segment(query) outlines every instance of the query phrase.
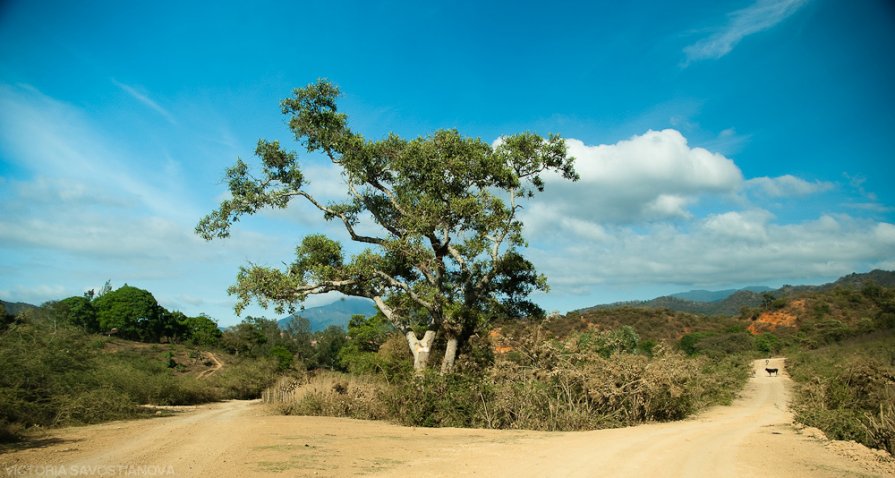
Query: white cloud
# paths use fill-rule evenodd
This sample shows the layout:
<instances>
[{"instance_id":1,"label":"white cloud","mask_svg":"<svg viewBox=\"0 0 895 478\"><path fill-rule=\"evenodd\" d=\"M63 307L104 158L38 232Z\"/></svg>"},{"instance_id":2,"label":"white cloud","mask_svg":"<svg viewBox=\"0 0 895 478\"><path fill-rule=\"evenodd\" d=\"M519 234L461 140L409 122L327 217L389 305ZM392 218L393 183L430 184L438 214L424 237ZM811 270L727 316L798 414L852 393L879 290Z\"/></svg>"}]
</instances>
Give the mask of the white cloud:
<instances>
[{"instance_id":1,"label":"white cloud","mask_svg":"<svg viewBox=\"0 0 895 478\"><path fill-rule=\"evenodd\" d=\"M122 135L103 130L80 109L47 96L31 87L0 86L0 148L8 159L46 182L54 182L57 187L62 184L78 184L81 195L107 199L114 196L117 201L142 204L156 214L184 218L199 215L182 196L186 192L173 190L172 185L178 183L165 174L165 169L154 166L166 160L124 142Z\"/></svg>"},{"instance_id":2,"label":"white cloud","mask_svg":"<svg viewBox=\"0 0 895 478\"><path fill-rule=\"evenodd\" d=\"M895 247L895 225L887 223L879 223L873 231L875 240L890 247Z\"/></svg>"},{"instance_id":3,"label":"white cloud","mask_svg":"<svg viewBox=\"0 0 895 478\"><path fill-rule=\"evenodd\" d=\"M689 218L691 214L688 208L705 196L734 193L742 185L742 174L733 161L719 154L700 148L691 148L682 134L672 128L661 131L651 131L611 145L588 146L576 139L566 140L569 154L576 158L575 166L581 178L577 183L571 183L555 175L545 176L546 190L525 213L525 220L546 228L551 218L571 217L596 223L634 223L645 221Z\"/></svg>"},{"instance_id":4,"label":"white cloud","mask_svg":"<svg viewBox=\"0 0 895 478\"><path fill-rule=\"evenodd\" d=\"M204 242L192 232L206 208L193 202L195 184L183 182L182 161L164 152L146 151L143 144L123 132L140 136L141 132L123 128L110 131L102 128L97 120L73 105L51 98L31 87L0 85L0 153L6 163L15 166L16 176L0 179L0 266L4 271L0 289L8 299L38 303L84 292L88 285L111 278L117 287L126 282L149 289L161 303L195 305L197 301L169 299L184 294L184 287L208 294L204 304L217 309L184 310L188 313L208 312L221 317L231 316L232 301L226 299L225 289L232 283L238 267L248 261L277 266L292 253L291 237L265 229L257 233L238 228L227 241ZM45 288L41 284L64 284ZM193 161L203 155L191 155Z\"/></svg>"},{"instance_id":5,"label":"white cloud","mask_svg":"<svg viewBox=\"0 0 895 478\"><path fill-rule=\"evenodd\" d=\"M173 125L177 125L176 118L166 109L160 105L146 94L140 91L136 88L113 79L112 82L123 91L140 103L156 112L165 118L170 123Z\"/></svg>"},{"instance_id":6,"label":"white cloud","mask_svg":"<svg viewBox=\"0 0 895 478\"><path fill-rule=\"evenodd\" d=\"M548 276L552 289L550 300L561 304L560 297L607 295L597 291L609 288L616 291L626 288L668 289L670 284L680 284L680 288L737 286L801 281L818 278L833 278L852 272L891 267L895 253L895 227L890 223L830 212L796 220L785 205L773 204L773 214L764 203L780 197L818 195L835 190L833 182L809 181L790 175L744 180L737 164L720 154L688 145L685 137L674 130L648 132L614 144L591 146L570 138L567 143L582 179L576 184L548 176L545 192L535 197L523 212L523 222L531 245L527 253L539 270Z\"/></svg>"},{"instance_id":7,"label":"white cloud","mask_svg":"<svg viewBox=\"0 0 895 478\"><path fill-rule=\"evenodd\" d=\"M793 14L806 4L808 0L757 0L754 4L748 7L731 13L729 21L724 27L711 35L683 48L688 63L701 60L721 58L730 52L745 37L771 28Z\"/></svg>"},{"instance_id":8,"label":"white cloud","mask_svg":"<svg viewBox=\"0 0 895 478\"><path fill-rule=\"evenodd\" d=\"M768 240L767 224L772 218L771 214L763 210L754 210L744 212L732 211L710 216L702 222L702 228L710 236L715 236L722 240L732 240L752 242L760 242Z\"/></svg>"},{"instance_id":9,"label":"white cloud","mask_svg":"<svg viewBox=\"0 0 895 478\"><path fill-rule=\"evenodd\" d=\"M793 196L805 196L827 191L834 189L834 184L830 182L819 181L809 182L803 179L790 175L784 175L775 178L765 177L754 178L747 181L746 184L747 188L757 191L767 196L774 198Z\"/></svg>"},{"instance_id":10,"label":"white cloud","mask_svg":"<svg viewBox=\"0 0 895 478\"><path fill-rule=\"evenodd\" d=\"M814 220L795 224L779 224L764 210L718 214L686 226L653 225L640 230L620 226L612 227L597 248L585 242L583 238L566 234L562 242L533 242L529 253L538 270L546 274L556 294L569 294L623 284L685 284L689 287L715 287L726 284L758 284L818 277L836 277L853 272L891 265L895 252L895 225L858 219L846 216L823 216Z\"/></svg>"}]
</instances>

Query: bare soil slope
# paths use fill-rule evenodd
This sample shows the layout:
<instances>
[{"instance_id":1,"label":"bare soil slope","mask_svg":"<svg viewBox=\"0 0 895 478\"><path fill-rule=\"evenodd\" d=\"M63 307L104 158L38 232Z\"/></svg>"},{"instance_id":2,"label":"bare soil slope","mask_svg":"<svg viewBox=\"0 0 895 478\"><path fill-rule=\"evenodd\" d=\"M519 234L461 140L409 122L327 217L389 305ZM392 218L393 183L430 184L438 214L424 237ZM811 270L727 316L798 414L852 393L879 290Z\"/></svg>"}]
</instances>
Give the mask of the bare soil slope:
<instances>
[{"instance_id":1,"label":"bare soil slope","mask_svg":"<svg viewBox=\"0 0 895 478\"><path fill-rule=\"evenodd\" d=\"M795 430L787 405L792 381L783 373L778 377L764 373L765 361L761 360L741 399L729 407L716 407L691 420L601 431L557 433L515 431L405 428L384 423L320 417L292 417L272 415L258 401L232 401L186 410L178 416L55 430L39 446L0 454L0 476L71 476L75 475L251 477L256 476L486 476L541 477L545 476L798 477L895 476L895 465L890 457L852 443L830 442L815 432ZM783 369L783 359L771 359L769 366Z\"/></svg>"}]
</instances>

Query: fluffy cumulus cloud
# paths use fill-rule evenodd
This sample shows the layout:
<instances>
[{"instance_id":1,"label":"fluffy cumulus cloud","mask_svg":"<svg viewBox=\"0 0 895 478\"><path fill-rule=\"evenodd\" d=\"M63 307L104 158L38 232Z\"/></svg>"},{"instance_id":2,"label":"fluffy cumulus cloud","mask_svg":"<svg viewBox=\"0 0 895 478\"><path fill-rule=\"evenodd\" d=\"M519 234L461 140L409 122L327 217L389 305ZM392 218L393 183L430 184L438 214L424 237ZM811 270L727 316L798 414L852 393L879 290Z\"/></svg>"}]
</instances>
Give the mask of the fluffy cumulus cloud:
<instances>
[{"instance_id":1,"label":"fluffy cumulus cloud","mask_svg":"<svg viewBox=\"0 0 895 478\"><path fill-rule=\"evenodd\" d=\"M546 177L546 191L538 200L538 205L528 212L526 220L536 225L535 230L568 217L595 223L628 224L646 221L690 218L691 214L688 208L705 196L732 194L740 188L743 178L739 169L730 159L702 148L690 147L685 137L677 130L667 129L662 131L651 131L614 144L589 146L576 139L567 140L568 153L576 158L576 168L582 178L577 183L570 183L555 176Z\"/></svg>"},{"instance_id":2,"label":"fluffy cumulus cloud","mask_svg":"<svg viewBox=\"0 0 895 478\"><path fill-rule=\"evenodd\" d=\"M574 155L581 180L576 183L563 182L554 177L548 178L545 192L526 206L523 218L531 245L529 253L540 270L548 275L555 295L593 294L598 288L623 284L665 284L666 294L671 283L681 288L757 284L825 278L876 268L892 268L895 255L895 226L889 223L830 212L812 218L784 209L772 212L766 204L779 198L817 196L836 191L834 183L806 180L792 175L746 179L733 161L720 154L690 145L677 130L652 131L614 144L589 146L575 139L568 140L569 152Z\"/></svg>"}]
</instances>

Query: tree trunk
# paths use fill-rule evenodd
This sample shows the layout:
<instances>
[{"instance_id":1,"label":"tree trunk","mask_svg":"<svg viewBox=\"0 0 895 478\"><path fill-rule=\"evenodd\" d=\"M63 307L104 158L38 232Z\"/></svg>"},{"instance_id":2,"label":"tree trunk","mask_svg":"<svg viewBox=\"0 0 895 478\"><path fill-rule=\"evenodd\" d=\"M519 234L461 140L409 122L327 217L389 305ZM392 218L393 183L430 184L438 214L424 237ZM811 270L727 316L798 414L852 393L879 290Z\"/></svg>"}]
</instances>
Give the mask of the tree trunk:
<instances>
[{"instance_id":1,"label":"tree trunk","mask_svg":"<svg viewBox=\"0 0 895 478\"><path fill-rule=\"evenodd\" d=\"M419 375L422 374L427 367L432 345L435 338L436 332L432 330L427 330L421 340L417 338L413 331L407 331L406 336L410 350L414 358L414 372Z\"/></svg>"},{"instance_id":2,"label":"tree trunk","mask_svg":"<svg viewBox=\"0 0 895 478\"><path fill-rule=\"evenodd\" d=\"M448 337L447 340L445 354L442 361L441 368L441 374L449 373L453 370L458 348L458 337Z\"/></svg>"}]
</instances>

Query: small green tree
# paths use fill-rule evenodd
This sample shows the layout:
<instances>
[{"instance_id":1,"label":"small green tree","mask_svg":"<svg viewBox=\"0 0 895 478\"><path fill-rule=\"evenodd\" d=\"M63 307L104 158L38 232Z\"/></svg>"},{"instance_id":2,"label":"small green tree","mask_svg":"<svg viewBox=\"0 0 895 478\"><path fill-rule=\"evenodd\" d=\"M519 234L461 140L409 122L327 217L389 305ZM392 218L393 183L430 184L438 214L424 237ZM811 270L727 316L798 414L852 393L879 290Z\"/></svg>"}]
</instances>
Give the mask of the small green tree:
<instances>
[{"instance_id":1,"label":"small green tree","mask_svg":"<svg viewBox=\"0 0 895 478\"><path fill-rule=\"evenodd\" d=\"M314 339L314 335L312 331L310 321L306 318L294 314L291 319L287 324L285 331L291 342L291 349L295 355L301 359L306 366L313 366L315 360L314 357L315 351L311 344Z\"/></svg>"},{"instance_id":2,"label":"small green tree","mask_svg":"<svg viewBox=\"0 0 895 478\"><path fill-rule=\"evenodd\" d=\"M200 316L187 318L186 325L191 342L195 345L204 346L210 346L218 344L223 333L216 322L210 317L204 314L198 315Z\"/></svg>"},{"instance_id":3,"label":"small green tree","mask_svg":"<svg viewBox=\"0 0 895 478\"><path fill-rule=\"evenodd\" d=\"M340 351L347 341L346 335L343 329L338 326L333 325L328 327L315 335L316 344L315 349L315 365L320 368L325 368L333 370L343 370L340 358Z\"/></svg>"},{"instance_id":4,"label":"small green tree","mask_svg":"<svg viewBox=\"0 0 895 478\"><path fill-rule=\"evenodd\" d=\"M265 355L274 344L271 343L279 331L275 320L258 317L248 316L235 326L230 328L223 333L222 344L228 351L237 355L247 355L253 357L260 357Z\"/></svg>"},{"instance_id":5,"label":"small green tree","mask_svg":"<svg viewBox=\"0 0 895 478\"><path fill-rule=\"evenodd\" d=\"M54 305L54 312L69 323L78 327L87 332L91 333L98 332L100 328L97 317L97 313L92 303L87 297L81 296L74 296L60 301Z\"/></svg>"},{"instance_id":6,"label":"small green tree","mask_svg":"<svg viewBox=\"0 0 895 478\"><path fill-rule=\"evenodd\" d=\"M544 189L541 174L551 170L569 179L578 179L563 139L555 135L544 138L530 132L504 137L495 147L479 139L462 137L456 130L440 130L428 137L406 140L393 134L374 142L347 128L347 116L337 110L338 88L324 80L300 89L280 104L295 137L310 152L320 152L341 170L347 199L326 205L308 192L297 154L283 150L277 141L259 140L255 153L261 159L261 174L256 176L241 159L226 174L231 197L200 221L195 231L207 240L229 236L231 224L266 207L284 208L296 197L307 201L321 212L324 219L340 222L352 240L369 248L347 260L339 242L320 234L306 236L296 250L296 258L285 270L253 265L241 268L229 292L238 297L237 313L254 299L264 306L271 302L281 311L303 301L310 295L334 291L371 298L384 316L405 335L418 372L426 367L436 334L442 334L446 343L441 371L452 370L458 350L488 316L542 315L542 310L525 298L532 290L547 290L546 279L518 252L525 245L519 213L523 200ZM378 232L365 233L358 227L368 217Z\"/></svg>"},{"instance_id":7,"label":"small green tree","mask_svg":"<svg viewBox=\"0 0 895 478\"><path fill-rule=\"evenodd\" d=\"M354 315L348 325L348 342L341 348L340 359L343 366L353 373L372 373L381 367L380 358L377 353L381 347L396 331L393 325L386 320L381 313L368 318L363 315Z\"/></svg>"}]
</instances>

